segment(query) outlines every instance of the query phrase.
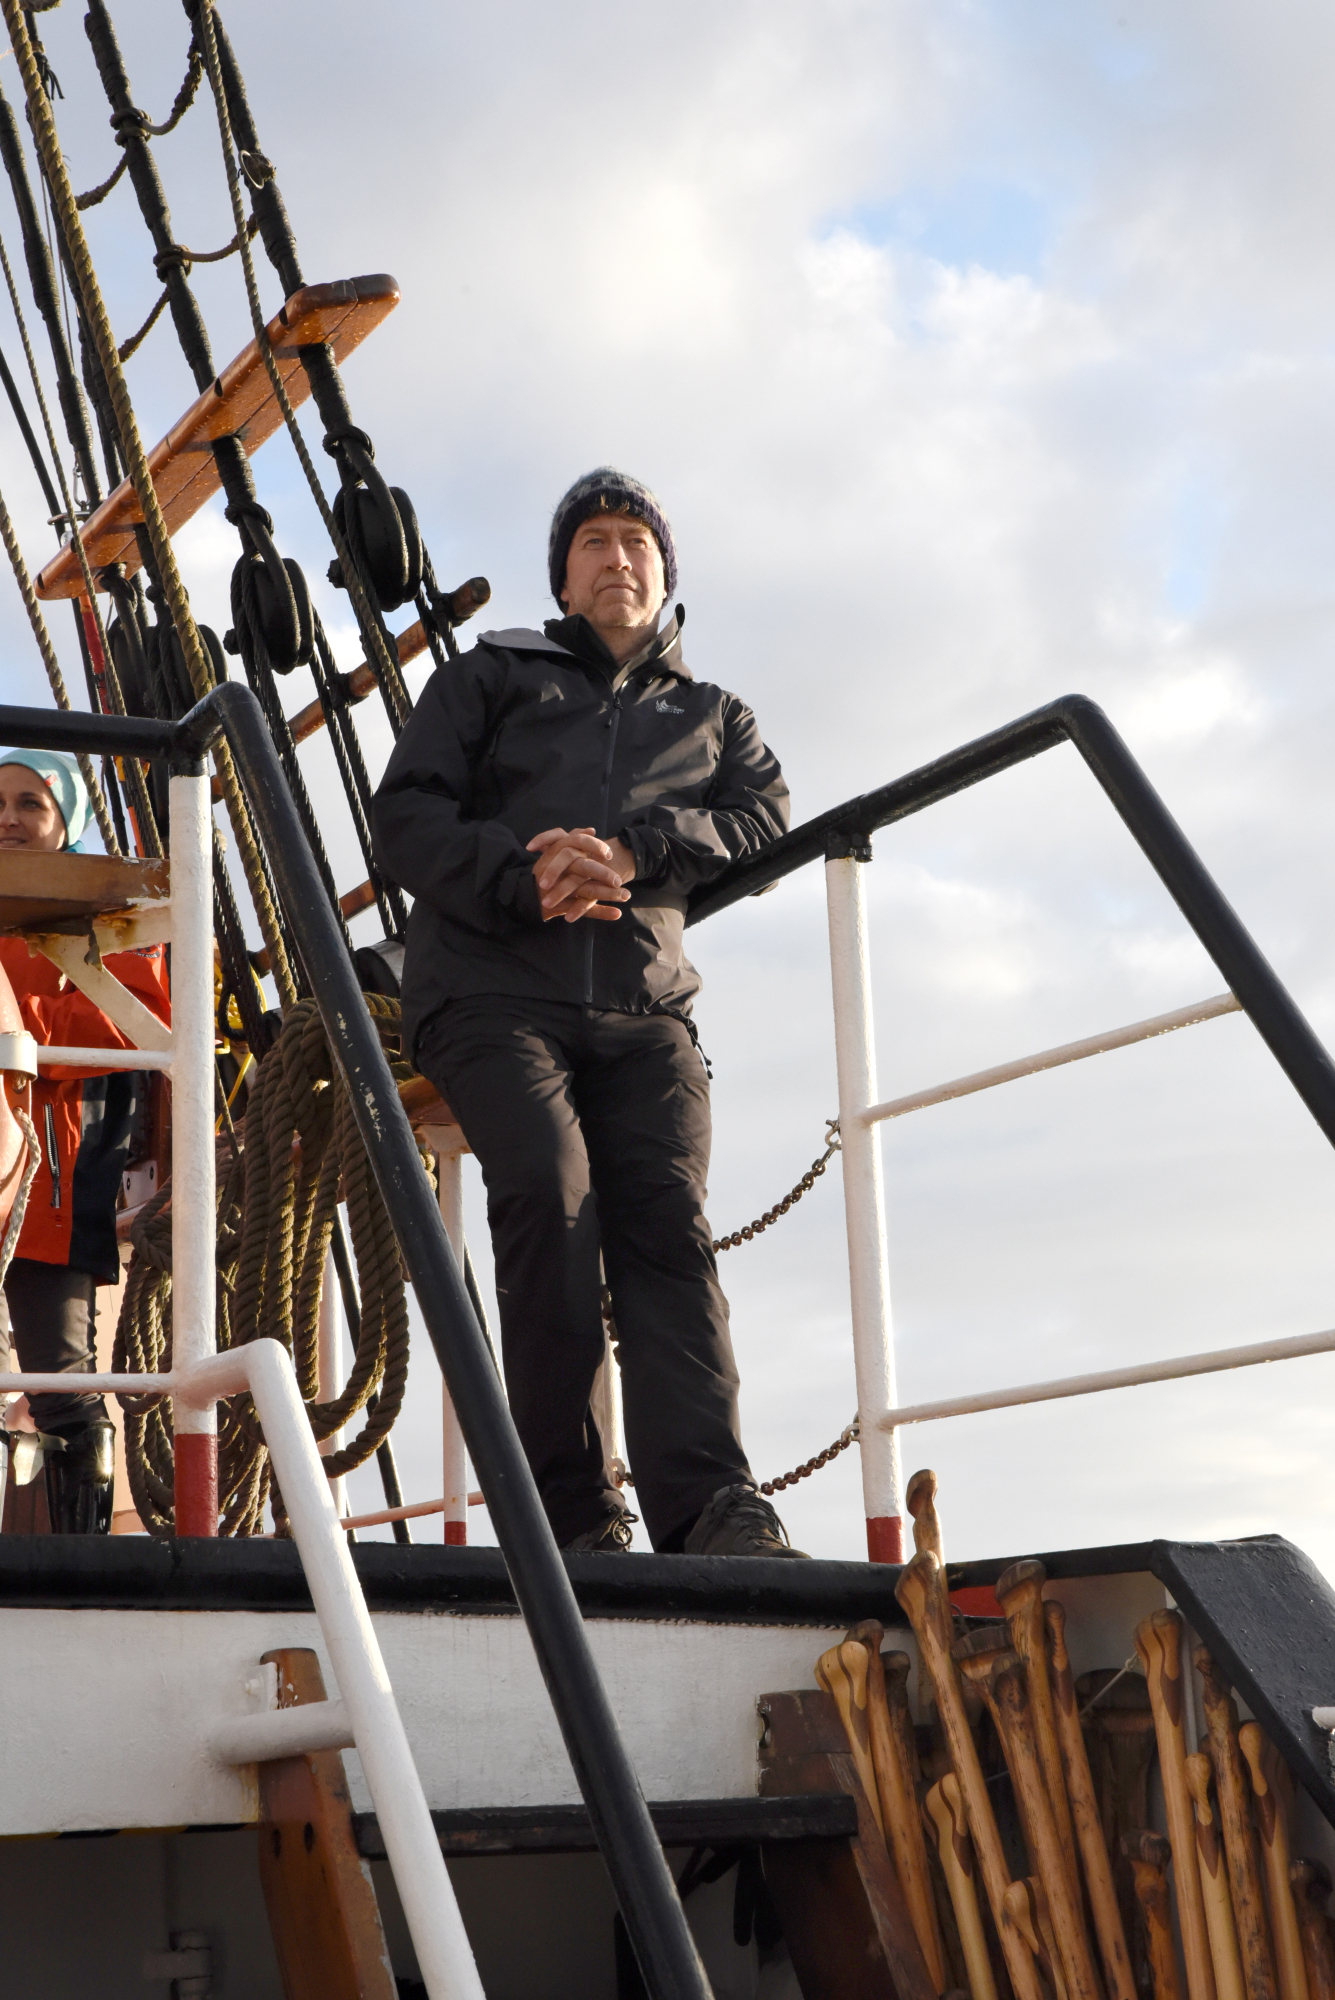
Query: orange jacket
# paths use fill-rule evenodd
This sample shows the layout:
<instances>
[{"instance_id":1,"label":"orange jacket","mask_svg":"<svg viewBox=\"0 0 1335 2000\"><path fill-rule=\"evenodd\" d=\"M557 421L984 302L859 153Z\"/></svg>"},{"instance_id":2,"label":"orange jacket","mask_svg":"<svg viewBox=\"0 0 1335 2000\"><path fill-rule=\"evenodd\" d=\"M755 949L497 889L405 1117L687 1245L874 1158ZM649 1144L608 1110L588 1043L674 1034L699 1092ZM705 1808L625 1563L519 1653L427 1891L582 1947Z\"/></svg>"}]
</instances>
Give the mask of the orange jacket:
<instances>
[{"instance_id":1,"label":"orange jacket","mask_svg":"<svg viewBox=\"0 0 1335 2000\"><path fill-rule=\"evenodd\" d=\"M120 1274L115 1235L115 1202L144 1103L144 1074L124 1071L108 1073L67 1067L42 1072L32 1090L32 1112L44 1156L31 1190L16 1255L88 1271L101 1283L114 1283ZM23 938L0 937L0 963L10 979L24 1025L40 1045L127 1048L133 1044L49 959L30 953ZM167 1026L171 1021L165 947L155 945L107 956L104 968L137 996Z\"/></svg>"}]
</instances>

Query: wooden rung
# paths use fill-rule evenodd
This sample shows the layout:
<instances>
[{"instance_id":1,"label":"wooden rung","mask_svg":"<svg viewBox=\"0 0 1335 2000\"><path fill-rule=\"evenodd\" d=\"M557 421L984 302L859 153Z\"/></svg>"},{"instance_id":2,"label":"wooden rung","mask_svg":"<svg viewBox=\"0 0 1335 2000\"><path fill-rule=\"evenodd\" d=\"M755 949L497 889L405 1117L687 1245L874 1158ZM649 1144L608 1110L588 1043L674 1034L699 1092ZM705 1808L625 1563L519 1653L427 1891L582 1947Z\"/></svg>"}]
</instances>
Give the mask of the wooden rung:
<instances>
[{"instance_id":1,"label":"wooden rung","mask_svg":"<svg viewBox=\"0 0 1335 2000\"><path fill-rule=\"evenodd\" d=\"M325 719L320 701L316 699L288 718L288 726L294 741L300 743L323 728ZM346 706L352 706L367 698L376 688L375 675L364 661L346 676ZM416 658L428 645L427 635L421 622L417 621L396 638L398 660L401 666Z\"/></svg>"},{"instance_id":2,"label":"wooden rung","mask_svg":"<svg viewBox=\"0 0 1335 2000\"><path fill-rule=\"evenodd\" d=\"M220 437L238 435L250 457L284 421L256 343L252 341L147 456L153 481L169 530L175 532L194 516L221 486L211 444ZM291 404L297 408L309 396L309 382L299 357L299 348L327 343L339 363L397 306L401 292L392 276L378 274L300 289L268 325L267 334ZM120 562L131 575L141 563L135 528L144 518L132 486L127 479L99 506L83 526L82 539L93 572ZM83 594L83 579L76 551L69 544L41 571L35 587L40 598L74 597Z\"/></svg>"}]
</instances>

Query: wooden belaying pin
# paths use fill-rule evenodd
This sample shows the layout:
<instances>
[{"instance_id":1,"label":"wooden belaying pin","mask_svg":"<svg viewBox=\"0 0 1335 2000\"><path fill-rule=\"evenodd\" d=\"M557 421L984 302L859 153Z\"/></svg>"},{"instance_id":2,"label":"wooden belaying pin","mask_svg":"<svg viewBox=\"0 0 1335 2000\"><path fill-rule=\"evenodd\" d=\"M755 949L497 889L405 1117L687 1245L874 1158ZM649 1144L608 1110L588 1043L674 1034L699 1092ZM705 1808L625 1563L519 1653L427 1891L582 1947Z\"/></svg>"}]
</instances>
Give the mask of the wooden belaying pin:
<instances>
[{"instance_id":1,"label":"wooden belaying pin","mask_svg":"<svg viewBox=\"0 0 1335 2000\"><path fill-rule=\"evenodd\" d=\"M904 1760L903 1743L890 1714L880 1643L884 1635L879 1623L868 1621L851 1628L844 1646L859 1645L867 1655L865 1684L870 1753L879 1795L882 1825L910 1918L936 1993L943 1995L950 1983L932 1888L923 1828L913 1777Z\"/></svg>"},{"instance_id":2,"label":"wooden belaying pin","mask_svg":"<svg viewBox=\"0 0 1335 2000\"><path fill-rule=\"evenodd\" d=\"M1253 1818L1251 1784L1238 1741L1238 1718L1228 1684L1206 1648L1200 1647L1193 1656L1202 1680L1202 1701L1215 1780L1221 1832L1227 1861L1235 1926L1247 2000L1277 2000L1279 1990L1263 1884L1260 1851Z\"/></svg>"},{"instance_id":3,"label":"wooden belaying pin","mask_svg":"<svg viewBox=\"0 0 1335 2000\"><path fill-rule=\"evenodd\" d=\"M1310 2000L1335 2000L1335 1942L1332 1938L1327 1911L1332 1885L1330 1873L1319 1862L1300 1858L1290 1863L1290 1879L1301 1937Z\"/></svg>"},{"instance_id":4,"label":"wooden belaying pin","mask_svg":"<svg viewBox=\"0 0 1335 2000\"><path fill-rule=\"evenodd\" d=\"M959 1784L953 1772L948 1772L928 1791L923 1806L923 1816L931 1830L954 1911L968 1977L971 2000L999 2000L978 1899L975 1859Z\"/></svg>"},{"instance_id":5,"label":"wooden belaying pin","mask_svg":"<svg viewBox=\"0 0 1335 2000\"><path fill-rule=\"evenodd\" d=\"M1259 1835L1281 2000L1309 2000L1300 1930L1289 1875L1291 1861L1288 1822L1288 1772L1258 1723L1250 1720L1239 1728L1239 1747L1250 1771L1256 1823Z\"/></svg>"},{"instance_id":6,"label":"wooden belaying pin","mask_svg":"<svg viewBox=\"0 0 1335 2000\"><path fill-rule=\"evenodd\" d=\"M1183 1620L1176 1611L1158 1610L1138 1624L1134 1641L1145 1670L1158 1747L1185 1969L1190 2000L1218 2000L1198 1863L1194 1812L1186 1780L1183 1675L1189 1669L1182 1657Z\"/></svg>"},{"instance_id":7,"label":"wooden belaying pin","mask_svg":"<svg viewBox=\"0 0 1335 2000\"><path fill-rule=\"evenodd\" d=\"M1138 2000L1111 1863L1103 1833L1102 1817L1090 1770L1065 1637L1065 1609L1059 1602L1051 1601L1042 1606L1049 1647L1049 1666L1055 1725L1094 1926L1110 2000Z\"/></svg>"},{"instance_id":8,"label":"wooden belaying pin","mask_svg":"<svg viewBox=\"0 0 1335 2000\"><path fill-rule=\"evenodd\" d=\"M1184 2000L1173 1939L1167 1875L1167 1869L1173 1853L1169 1840L1151 1832L1139 1831L1123 1836L1123 1851L1130 1863L1146 1929L1148 1953L1154 1986L1155 2000Z\"/></svg>"},{"instance_id":9,"label":"wooden belaying pin","mask_svg":"<svg viewBox=\"0 0 1335 2000\"><path fill-rule=\"evenodd\" d=\"M816 1681L835 1701L858 1775L877 1823L884 1836L884 1827L877 1779L872 1757L867 1709L868 1654L866 1646L846 1640L842 1645L830 1648L820 1656L815 1669Z\"/></svg>"},{"instance_id":10,"label":"wooden belaying pin","mask_svg":"<svg viewBox=\"0 0 1335 2000\"><path fill-rule=\"evenodd\" d=\"M1003 1923L1003 1899L1010 1877L950 1649L953 1636L948 1601L933 1553L920 1551L905 1567L896 1586L895 1597L909 1620L918 1642L920 1661L933 1689L940 1723L967 1815L976 1855L1014 1991L1015 2000L1043 2000L1043 1988L1032 1958L1012 1926Z\"/></svg>"},{"instance_id":11,"label":"wooden belaying pin","mask_svg":"<svg viewBox=\"0 0 1335 2000\"><path fill-rule=\"evenodd\" d=\"M1220 1827L1211 1794L1212 1770L1209 1755L1198 1751L1185 1759L1185 1773L1194 1808L1200 1877L1219 2000L1245 2000L1245 1990Z\"/></svg>"}]
</instances>

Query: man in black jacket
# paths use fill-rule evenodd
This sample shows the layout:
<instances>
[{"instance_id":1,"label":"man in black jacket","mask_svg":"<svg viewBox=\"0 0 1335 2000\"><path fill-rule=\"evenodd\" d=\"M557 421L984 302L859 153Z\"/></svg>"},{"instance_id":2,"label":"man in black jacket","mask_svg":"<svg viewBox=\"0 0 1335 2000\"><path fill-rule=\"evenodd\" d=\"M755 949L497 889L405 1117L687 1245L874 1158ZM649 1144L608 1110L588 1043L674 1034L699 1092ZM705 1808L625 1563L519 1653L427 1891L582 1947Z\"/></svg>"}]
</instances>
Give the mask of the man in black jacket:
<instances>
[{"instance_id":1,"label":"man in black jacket","mask_svg":"<svg viewBox=\"0 0 1335 2000\"><path fill-rule=\"evenodd\" d=\"M603 1353L599 1262L611 1291L635 1494L657 1551L793 1555L775 1512L756 1490L740 1439L735 1365L704 1205L710 1142L709 1090L689 1011L701 981L682 949L689 892L787 829L788 789L749 709L731 693L693 680L681 657L682 608L658 629L677 577L674 541L659 502L639 483L605 466L576 482L555 511L549 545L550 588L565 613L543 629L485 633L474 650L432 675L393 752L373 808L376 851L384 871L413 896L403 981L404 1047L450 1105L484 1170L510 1403L556 1537L562 1547L619 1551L631 1543L630 1519L610 1474L588 1401Z\"/></svg>"}]
</instances>

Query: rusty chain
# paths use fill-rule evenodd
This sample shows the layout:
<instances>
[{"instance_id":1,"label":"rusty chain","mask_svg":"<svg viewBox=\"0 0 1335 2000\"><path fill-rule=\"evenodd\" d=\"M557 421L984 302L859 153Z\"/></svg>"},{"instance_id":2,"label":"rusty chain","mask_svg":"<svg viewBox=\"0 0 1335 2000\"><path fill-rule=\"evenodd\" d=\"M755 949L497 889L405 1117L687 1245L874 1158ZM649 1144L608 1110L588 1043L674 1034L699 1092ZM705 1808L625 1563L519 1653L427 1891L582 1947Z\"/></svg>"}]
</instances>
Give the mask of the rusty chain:
<instances>
[{"instance_id":1,"label":"rusty chain","mask_svg":"<svg viewBox=\"0 0 1335 2000\"><path fill-rule=\"evenodd\" d=\"M830 1446L792 1471L778 1478L761 1484L758 1489L763 1495L770 1496L810 1476L830 1462L859 1438L860 1430L858 1420L854 1419Z\"/></svg>"},{"instance_id":2,"label":"rusty chain","mask_svg":"<svg viewBox=\"0 0 1335 2000\"><path fill-rule=\"evenodd\" d=\"M826 1121L827 1143L825 1150L813 1163L801 1179L778 1204L744 1228L713 1242L711 1247L717 1253L732 1249L752 1240L792 1209L825 1173L828 1162L840 1146L837 1117Z\"/></svg>"}]
</instances>

